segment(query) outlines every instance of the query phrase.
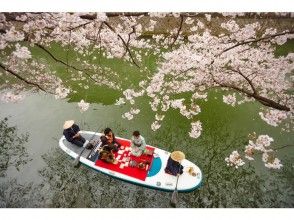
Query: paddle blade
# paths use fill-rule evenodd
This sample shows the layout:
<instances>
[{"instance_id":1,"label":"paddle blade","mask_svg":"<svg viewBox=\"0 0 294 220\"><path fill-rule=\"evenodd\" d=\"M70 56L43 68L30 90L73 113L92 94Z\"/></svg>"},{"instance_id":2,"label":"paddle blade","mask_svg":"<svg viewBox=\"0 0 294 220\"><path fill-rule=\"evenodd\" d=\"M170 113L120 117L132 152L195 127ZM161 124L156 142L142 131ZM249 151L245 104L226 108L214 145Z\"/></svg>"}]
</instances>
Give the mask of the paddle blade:
<instances>
[{"instance_id":1,"label":"paddle blade","mask_svg":"<svg viewBox=\"0 0 294 220\"><path fill-rule=\"evenodd\" d=\"M172 207L176 207L176 205L178 201L178 194L177 190L175 190L172 195L170 203Z\"/></svg>"},{"instance_id":2,"label":"paddle blade","mask_svg":"<svg viewBox=\"0 0 294 220\"><path fill-rule=\"evenodd\" d=\"M74 167L78 167L80 162L80 155L74 160L73 165Z\"/></svg>"},{"instance_id":3,"label":"paddle blade","mask_svg":"<svg viewBox=\"0 0 294 220\"><path fill-rule=\"evenodd\" d=\"M74 167L78 167L80 163L80 158L82 154L86 148L83 148L79 155L76 157L73 163Z\"/></svg>"}]
</instances>

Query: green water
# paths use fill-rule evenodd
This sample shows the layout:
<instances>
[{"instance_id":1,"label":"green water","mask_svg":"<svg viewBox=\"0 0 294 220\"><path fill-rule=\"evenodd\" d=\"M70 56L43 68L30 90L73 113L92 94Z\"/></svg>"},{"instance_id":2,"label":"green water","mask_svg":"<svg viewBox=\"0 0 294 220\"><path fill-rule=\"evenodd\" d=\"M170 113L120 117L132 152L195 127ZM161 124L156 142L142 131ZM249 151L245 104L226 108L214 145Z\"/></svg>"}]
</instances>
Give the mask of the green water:
<instances>
[{"instance_id":1,"label":"green water","mask_svg":"<svg viewBox=\"0 0 294 220\"><path fill-rule=\"evenodd\" d=\"M156 56L147 55L143 61L150 69L139 72L138 68L119 60L101 58L97 53L99 65L106 66L119 73L116 80L120 84L121 90L110 89L105 86L97 86L87 79L82 82L90 86L88 90L78 86L79 82L70 80L69 72L75 73L52 60L51 58L35 47L33 55L49 65L50 69L57 71L59 76L70 86L78 92L63 100L56 100L52 95L41 93L32 93L28 90L26 99L18 103L0 103L0 117L2 130L0 134L6 147L10 149L7 155L2 149L0 157L10 160L11 164L1 163L0 192L0 207L169 207L170 193L162 192L133 185L101 174L82 166L78 169L72 167L72 161L58 146L58 140L62 134L62 125L65 120L73 119L85 130L101 130L106 127L111 127L117 136L130 138L132 131L138 129L145 138L148 144L160 147L168 151L181 150L185 153L188 159L198 165L204 173L203 186L197 190L190 193L180 194L179 207L294 207L294 167L293 162L294 154L294 137L293 133L282 132L280 127L271 127L261 120L258 114L261 105L257 103L249 103L233 108L222 102L222 93L218 91L209 91L208 102L202 101L198 102L202 112L193 119L202 121L203 131L201 137L195 140L189 137L190 122L177 111L173 110L168 111L160 129L154 133L150 127L155 115L148 103L151 99L144 96L136 100L136 105L141 111L133 120L129 121L120 116L130 109L130 105L114 106L115 100L121 96L123 90L137 83L156 69ZM281 159L284 166L281 170L270 170L266 168L261 160L261 155L255 155L256 160L250 162L246 160L246 165L236 170L228 167L224 160L233 150L243 151L248 141L247 135L253 132L259 134L267 134L275 139L273 145L275 149L282 148L277 151L277 157ZM89 110L81 114L76 104L82 99L91 103ZM56 45L51 48L61 58L66 55ZM27 134L29 139L22 138L21 134ZM17 128L9 131L4 126ZM71 53L71 59L77 54ZM3 120L7 116L7 121ZM69 61L74 64L73 60Z\"/></svg>"}]
</instances>

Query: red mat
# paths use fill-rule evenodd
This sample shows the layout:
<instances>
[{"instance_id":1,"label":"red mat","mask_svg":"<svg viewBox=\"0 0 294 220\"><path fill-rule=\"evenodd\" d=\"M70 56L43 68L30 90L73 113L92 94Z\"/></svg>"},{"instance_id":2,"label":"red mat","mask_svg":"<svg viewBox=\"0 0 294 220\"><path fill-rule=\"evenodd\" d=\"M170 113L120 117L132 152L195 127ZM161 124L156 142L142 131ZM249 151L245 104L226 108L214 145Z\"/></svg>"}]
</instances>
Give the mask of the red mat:
<instances>
[{"instance_id":1,"label":"red mat","mask_svg":"<svg viewBox=\"0 0 294 220\"><path fill-rule=\"evenodd\" d=\"M103 161L99 160L96 161L95 165L99 167L105 168L109 170L115 171L140 180L145 181L146 178L149 170L152 164L153 158L153 156L143 155L139 157L133 156L130 151L131 149L130 147L131 141L124 140L117 138L116 137L117 141L126 149L120 150L119 151L119 152L114 153L115 157L120 161L116 164L110 164ZM148 165L148 169L140 169L136 167L131 167L125 163L128 163L126 162L122 162L123 158L127 158L128 156L130 160L134 160L137 162L148 161L150 165ZM146 149L150 149L150 150L154 151L154 147L146 146ZM126 164L123 168L120 168L121 164Z\"/></svg>"}]
</instances>

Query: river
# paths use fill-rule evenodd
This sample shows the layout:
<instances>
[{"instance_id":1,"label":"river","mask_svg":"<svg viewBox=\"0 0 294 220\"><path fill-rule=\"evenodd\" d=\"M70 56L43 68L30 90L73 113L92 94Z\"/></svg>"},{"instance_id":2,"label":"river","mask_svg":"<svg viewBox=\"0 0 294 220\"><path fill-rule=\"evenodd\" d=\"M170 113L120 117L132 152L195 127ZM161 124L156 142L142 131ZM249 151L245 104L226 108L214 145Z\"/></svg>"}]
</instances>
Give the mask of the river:
<instances>
[{"instance_id":1,"label":"river","mask_svg":"<svg viewBox=\"0 0 294 220\"><path fill-rule=\"evenodd\" d=\"M130 121L120 117L126 111L129 106L106 105L102 103L92 103L88 111L80 113L76 102L65 100L56 100L53 96L41 93L28 93L26 98L18 103L1 104L0 114L2 119L8 116L8 121L1 121L2 124L6 123L10 126L17 126L14 135L28 134L28 141L23 144L28 154L25 164L21 165L18 170L13 166L9 166L1 180L1 192L0 197L2 206L11 207L169 207L170 193L162 192L133 185L107 176L84 167L76 168L72 167L72 161L58 146L58 140L61 136L63 122L68 119L73 119L85 130L101 130L106 127L111 127L118 136L130 138L133 129L139 129L150 145L154 145L169 151L177 149L184 151L188 159L197 164L202 170L204 175L203 186L194 192L180 194L179 207L293 207L293 146L285 147L277 152L284 166L281 170L270 170L264 166L260 155L256 155L256 160L237 170L226 166L224 159L231 151L237 149L241 152L248 140L247 135L254 131L258 134L268 134L274 138L274 146L279 147L293 144L293 133L281 132L281 130L267 125L258 117L258 104L245 104L241 107L232 108L222 103L220 93L210 92L208 101L201 103L202 112L198 115L203 124L202 136L195 140L190 138L187 133L190 129L189 122L176 111L169 112L161 128L155 133L149 128L152 121L152 113L142 98L141 113ZM18 156L24 151L16 151L13 156Z\"/></svg>"}]
</instances>

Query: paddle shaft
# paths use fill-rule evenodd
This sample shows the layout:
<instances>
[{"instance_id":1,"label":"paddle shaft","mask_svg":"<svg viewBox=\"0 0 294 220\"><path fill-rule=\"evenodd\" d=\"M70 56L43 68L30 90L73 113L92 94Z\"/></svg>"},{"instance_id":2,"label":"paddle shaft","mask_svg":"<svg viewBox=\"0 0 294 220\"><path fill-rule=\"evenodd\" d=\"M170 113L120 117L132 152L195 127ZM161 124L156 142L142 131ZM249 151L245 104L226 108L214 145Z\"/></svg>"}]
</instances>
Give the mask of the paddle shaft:
<instances>
[{"instance_id":1,"label":"paddle shaft","mask_svg":"<svg viewBox=\"0 0 294 220\"><path fill-rule=\"evenodd\" d=\"M82 154L86 148L86 145L79 154L75 159L73 163L75 167L79 165L80 159L80 158ZM96 134L96 131L90 139L89 142L89 144L91 140L92 142L92 140Z\"/></svg>"},{"instance_id":2,"label":"paddle shaft","mask_svg":"<svg viewBox=\"0 0 294 220\"><path fill-rule=\"evenodd\" d=\"M170 200L172 206L175 207L178 199L178 195L177 188L178 182L180 175L181 164L180 163L179 169L177 175L177 179L175 189L172 195L171 200L171 202Z\"/></svg>"},{"instance_id":3,"label":"paddle shaft","mask_svg":"<svg viewBox=\"0 0 294 220\"><path fill-rule=\"evenodd\" d=\"M177 178L176 184L175 191L177 191L178 180L180 175L178 175Z\"/></svg>"},{"instance_id":4,"label":"paddle shaft","mask_svg":"<svg viewBox=\"0 0 294 220\"><path fill-rule=\"evenodd\" d=\"M66 182L66 184L62 184L64 185L60 188L62 192L64 189L68 182L72 180L77 172L76 171L75 169L71 174L70 176L72 177ZM74 162L78 161L78 165L79 163L79 159L83 152L86 148L85 146L79 155L75 160ZM93 139L96 133L96 131L91 138L89 142ZM89 152L91 153L94 148ZM76 165L75 166L76 168Z\"/></svg>"}]
</instances>

